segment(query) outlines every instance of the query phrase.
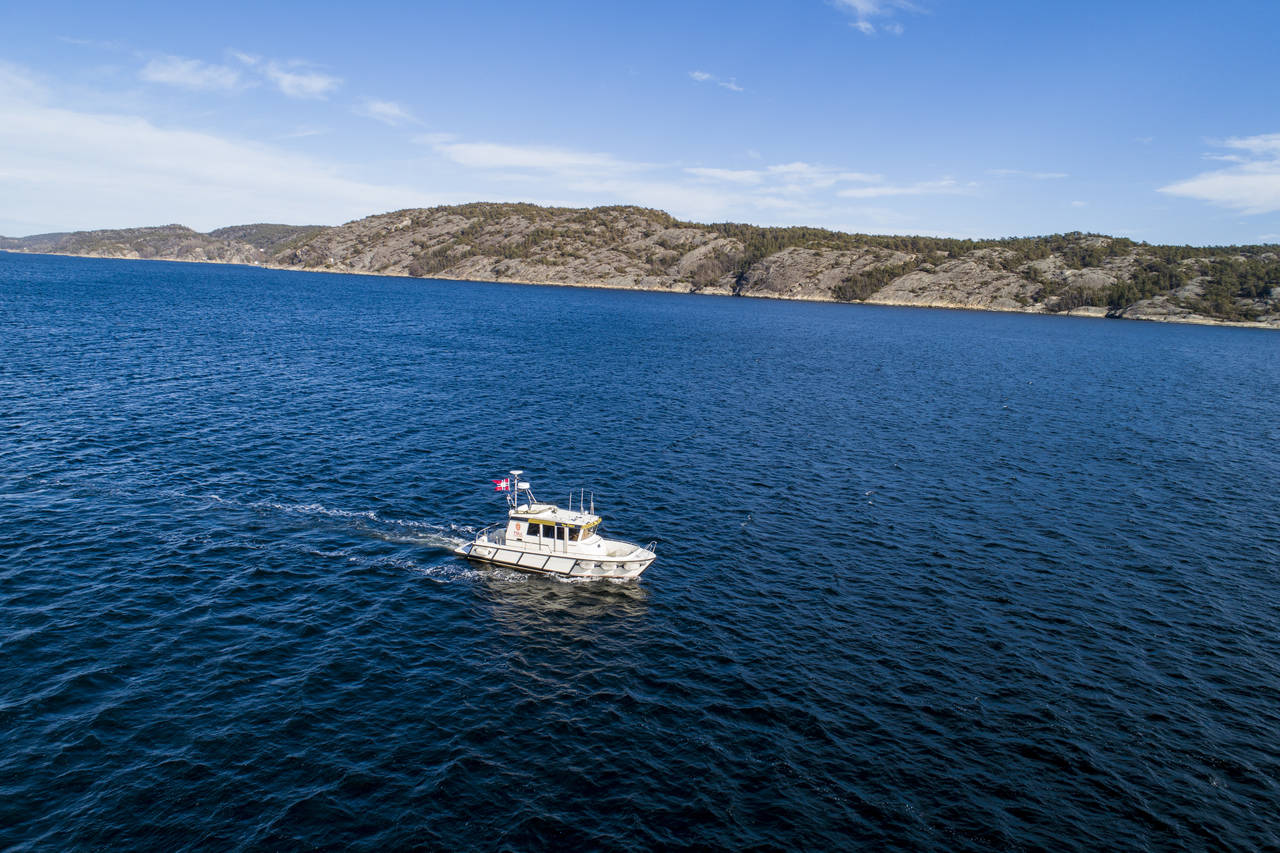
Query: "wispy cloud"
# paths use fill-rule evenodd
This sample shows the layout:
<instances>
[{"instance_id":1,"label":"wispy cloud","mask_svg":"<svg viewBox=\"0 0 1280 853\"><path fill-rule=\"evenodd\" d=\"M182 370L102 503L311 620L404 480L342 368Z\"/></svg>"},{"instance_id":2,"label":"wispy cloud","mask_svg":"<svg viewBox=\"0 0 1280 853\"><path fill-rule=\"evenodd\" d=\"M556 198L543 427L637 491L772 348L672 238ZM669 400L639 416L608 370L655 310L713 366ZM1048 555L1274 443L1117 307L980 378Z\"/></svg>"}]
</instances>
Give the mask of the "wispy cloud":
<instances>
[{"instance_id":1,"label":"wispy cloud","mask_svg":"<svg viewBox=\"0 0 1280 853\"><path fill-rule=\"evenodd\" d=\"M688 174L695 177L744 185L758 185L764 180L764 173L759 170L738 170L704 167L694 167L683 170Z\"/></svg>"},{"instance_id":2,"label":"wispy cloud","mask_svg":"<svg viewBox=\"0 0 1280 853\"><path fill-rule=\"evenodd\" d=\"M37 102L46 100L49 95L49 89L30 72L16 65L0 60L0 104L6 101L17 102Z\"/></svg>"},{"instance_id":3,"label":"wispy cloud","mask_svg":"<svg viewBox=\"0 0 1280 853\"><path fill-rule=\"evenodd\" d=\"M1046 180L1063 179L1069 177L1068 173L1060 172L1041 172L1016 169L988 169L986 173L998 177L1021 178L1036 180Z\"/></svg>"},{"instance_id":4,"label":"wispy cloud","mask_svg":"<svg viewBox=\"0 0 1280 853\"><path fill-rule=\"evenodd\" d=\"M139 73L141 79L150 82L172 85L195 90L217 90L228 91L236 89L241 81L241 75L238 69L227 66L206 63L196 59L168 55L150 59Z\"/></svg>"},{"instance_id":5,"label":"wispy cloud","mask_svg":"<svg viewBox=\"0 0 1280 853\"><path fill-rule=\"evenodd\" d=\"M951 180L902 186L885 184L880 174L796 160L753 168L727 168L715 165L686 166L681 164L635 161L606 152L559 147L467 140L445 133L420 134L415 139L449 164L447 171L464 178L474 186L491 180L494 186L511 187L513 180L536 193L541 201L574 205L630 203L659 207L681 217L705 221L727 220L780 223L848 221L850 217L862 218L866 228L902 215L849 204L843 197L847 192L849 198L967 192L969 188Z\"/></svg>"},{"instance_id":6,"label":"wispy cloud","mask_svg":"<svg viewBox=\"0 0 1280 853\"><path fill-rule=\"evenodd\" d=\"M67 36L58 36L56 40L69 44L85 47L91 47L103 50L112 51L124 51L128 49L123 43L116 41L89 39Z\"/></svg>"},{"instance_id":7,"label":"wispy cloud","mask_svg":"<svg viewBox=\"0 0 1280 853\"><path fill-rule=\"evenodd\" d=\"M356 113L392 126L397 126L407 123L413 123L417 121L407 110L395 102L365 98L355 108Z\"/></svg>"},{"instance_id":8,"label":"wispy cloud","mask_svg":"<svg viewBox=\"0 0 1280 853\"><path fill-rule=\"evenodd\" d=\"M263 68L263 72L267 79L276 86L279 91L289 97L304 99L323 99L341 84L342 79L309 69L308 64L295 60L285 63L270 60Z\"/></svg>"},{"instance_id":9,"label":"wispy cloud","mask_svg":"<svg viewBox=\"0 0 1280 853\"><path fill-rule=\"evenodd\" d=\"M177 221L202 229L244 221L339 222L376 212L440 201L408 188L373 184L353 178L347 166L208 132L162 127L136 115L100 111L91 113L52 105L20 70L0 66L0 193L6 211L21 211L26 221L56 224L61 228L99 228Z\"/></svg>"},{"instance_id":10,"label":"wispy cloud","mask_svg":"<svg viewBox=\"0 0 1280 853\"><path fill-rule=\"evenodd\" d=\"M766 172L783 179L793 185L799 185L812 188L829 188L840 182L877 182L883 179L881 175L861 172L857 172L799 161L768 166Z\"/></svg>"},{"instance_id":11,"label":"wispy cloud","mask_svg":"<svg viewBox=\"0 0 1280 853\"><path fill-rule=\"evenodd\" d=\"M1185 180L1161 187L1159 191L1167 194L1196 199L1251 215L1280 211L1280 133L1227 138L1217 145L1233 153L1213 155L1213 158L1233 163L1232 167L1202 173Z\"/></svg>"},{"instance_id":12,"label":"wispy cloud","mask_svg":"<svg viewBox=\"0 0 1280 853\"><path fill-rule=\"evenodd\" d=\"M737 84L735 78L722 79L708 72L698 70L688 72L690 78L699 83L712 83L720 87L736 92L741 92L745 91L742 87Z\"/></svg>"},{"instance_id":13,"label":"wispy cloud","mask_svg":"<svg viewBox=\"0 0 1280 853\"><path fill-rule=\"evenodd\" d=\"M876 198L898 196L937 195L948 194L961 194L970 192L977 187L973 183L962 184L949 177L941 180L916 182L904 185L878 185L840 190L837 194L845 198Z\"/></svg>"},{"instance_id":14,"label":"wispy cloud","mask_svg":"<svg viewBox=\"0 0 1280 853\"><path fill-rule=\"evenodd\" d=\"M290 140L323 132L323 125L289 124L268 144L151 121L131 109L98 107L94 113L62 107L53 88L22 68L0 65L0 200L0 222L41 224L48 230L179 221L201 229L242 221L336 222L383 210L480 198L570 205L639 204L662 208L685 220L827 225L874 230L917 223L930 193L962 193L967 187L950 178L940 181L887 180L872 169L802 160L773 160L740 151L731 162L648 161L626 149L469 137L434 129L413 136L425 154L413 160L409 177L401 167L377 183L376 164L348 164L290 150ZM228 53L226 63L240 73L240 87L267 84L265 70L278 60ZM418 122L406 105L368 97L349 106L379 120ZM291 72L312 73L312 66L290 65ZM206 63L181 69L204 72Z\"/></svg>"},{"instance_id":15,"label":"wispy cloud","mask_svg":"<svg viewBox=\"0 0 1280 853\"><path fill-rule=\"evenodd\" d=\"M1273 158L1280 158L1280 132L1271 134L1264 134L1247 137L1233 137L1227 139L1221 144L1225 147L1245 151L1255 156L1263 156Z\"/></svg>"},{"instance_id":16,"label":"wispy cloud","mask_svg":"<svg viewBox=\"0 0 1280 853\"><path fill-rule=\"evenodd\" d=\"M291 130L277 134L273 138L277 140L297 139L308 138L326 135L331 132L328 128L305 126L300 126Z\"/></svg>"},{"instance_id":17,"label":"wispy cloud","mask_svg":"<svg viewBox=\"0 0 1280 853\"><path fill-rule=\"evenodd\" d=\"M897 36L901 35L905 29L899 21L885 21L878 26L872 19L890 17L899 11L920 12L921 8L906 0L829 0L835 7L853 16L850 26L862 33L869 36L882 32Z\"/></svg>"},{"instance_id":18,"label":"wispy cloud","mask_svg":"<svg viewBox=\"0 0 1280 853\"><path fill-rule=\"evenodd\" d=\"M560 174L617 173L631 172L648 168L648 164L623 160L606 153L592 152L552 146L520 145L486 142L474 142L458 141L446 135L442 138L424 134L420 139L441 155L457 164L480 169L513 170L527 170Z\"/></svg>"},{"instance_id":19,"label":"wispy cloud","mask_svg":"<svg viewBox=\"0 0 1280 853\"><path fill-rule=\"evenodd\" d=\"M863 220L865 227L883 227L882 223L910 221L910 214L849 204L851 199L894 199L913 196L968 194L977 186L950 178L910 183L887 183L881 174L804 161L792 161L750 168L641 162L600 151L460 139L448 133L420 134L415 139L450 164L470 170L472 183L489 179L509 188L514 180L527 188L547 187L541 199L558 198L569 204L633 203L660 207L682 217L708 221L732 220L777 223L849 221L852 216Z\"/></svg>"},{"instance_id":20,"label":"wispy cloud","mask_svg":"<svg viewBox=\"0 0 1280 853\"><path fill-rule=\"evenodd\" d=\"M148 82L177 86L194 90L214 90L231 91L247 85L255 85L254 80L264 80L288 97L303 99L324 99L342 83L340 78L315 70L311 64L300 60L281 61L269 60L239 51L232 50L227 53L241 64L241 68L205 62L197 59L168 55L150 58L139 73L140 78ZM244 80L247 73L249 81Z\"/></svg>"},{"instance_id":21,"label":"wispy cloud","mask_svg":"<svg viewBox=\"0 0 1280 853\"><path fill-rule=\"evenodd\" d=\"M412 141L421 145L434 146L459 140L456 134L445 132L431 132L420 134L412 138Z\"/></svg>"}]
</instances>

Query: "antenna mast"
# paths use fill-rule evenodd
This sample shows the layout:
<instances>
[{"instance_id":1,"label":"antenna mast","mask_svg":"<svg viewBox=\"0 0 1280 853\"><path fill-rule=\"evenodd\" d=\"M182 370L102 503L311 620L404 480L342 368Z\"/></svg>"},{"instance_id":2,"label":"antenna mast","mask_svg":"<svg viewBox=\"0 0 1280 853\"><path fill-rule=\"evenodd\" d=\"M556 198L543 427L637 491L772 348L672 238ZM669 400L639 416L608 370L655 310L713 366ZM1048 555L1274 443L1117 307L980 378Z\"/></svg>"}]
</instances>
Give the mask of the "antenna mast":
<instances>
[{"instance_id":1,"label":"antenna mast","mask_svg":"<svg viewBox=\"0 0 1280 853\"><path fill-rule=\"evenodd\" d=\"M512 476L512 480L507 496L509 506L513 509L518 508L518 498L521 485L519 478L523 471L519 470L513 470L509 472ZM532 496L530 496L530 504L532 504Z\"/></svg>"}]
</instances>

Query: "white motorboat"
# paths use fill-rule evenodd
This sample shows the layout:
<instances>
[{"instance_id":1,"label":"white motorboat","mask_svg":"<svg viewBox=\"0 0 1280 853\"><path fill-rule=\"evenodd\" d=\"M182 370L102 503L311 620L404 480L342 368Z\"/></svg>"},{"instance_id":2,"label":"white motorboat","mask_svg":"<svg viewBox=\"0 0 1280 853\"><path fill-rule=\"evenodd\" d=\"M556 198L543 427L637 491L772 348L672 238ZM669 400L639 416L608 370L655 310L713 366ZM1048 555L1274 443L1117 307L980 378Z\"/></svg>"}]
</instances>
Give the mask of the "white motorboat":
<instances>
[{"instance_id":1,"label":"white motorboat","mask_svg":"<svg viewBox=\"0 0 1280 853\"><path fill-rule=\"evenodd\" d=\"M509 478L493 481L497 490L507 492L508 518L481 531L473 541L456 549L457 553L469 559L533 573L575 578L636 579L656 558L654 541L646 547L623 541L607 539L598 533L601 517L595 514L593 498L589 510L584 510L581 494L575 511L571 495L568 509L535 500L528 482L520 480L521 471L515 470Z\"/></svg>"}]
</instances>

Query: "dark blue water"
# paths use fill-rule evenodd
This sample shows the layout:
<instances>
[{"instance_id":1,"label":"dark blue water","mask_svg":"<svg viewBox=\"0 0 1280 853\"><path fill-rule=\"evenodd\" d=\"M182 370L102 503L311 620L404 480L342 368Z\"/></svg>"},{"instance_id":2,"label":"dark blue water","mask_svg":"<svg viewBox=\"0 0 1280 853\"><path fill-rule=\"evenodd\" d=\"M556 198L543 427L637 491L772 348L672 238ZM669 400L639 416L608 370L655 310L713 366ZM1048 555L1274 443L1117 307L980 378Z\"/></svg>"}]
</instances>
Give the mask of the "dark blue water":
<instances>
[{"instance_id":1,"label":"dark blue water","mask_svg":"<svg viewBox=\"0 0 1280 853\"><path fill-rule=\"evenodd\" d=\"M1280 335L1250 330L263 271L247 268L0 255L0 849L646 849L664 847L1235 850L1280 848ZM489 480L516 466L548 500L585 485L616 536L658 543L659 559L638 584L569 583L468 566L447 547L503 513Z\"/></svg>"}]
</instances>

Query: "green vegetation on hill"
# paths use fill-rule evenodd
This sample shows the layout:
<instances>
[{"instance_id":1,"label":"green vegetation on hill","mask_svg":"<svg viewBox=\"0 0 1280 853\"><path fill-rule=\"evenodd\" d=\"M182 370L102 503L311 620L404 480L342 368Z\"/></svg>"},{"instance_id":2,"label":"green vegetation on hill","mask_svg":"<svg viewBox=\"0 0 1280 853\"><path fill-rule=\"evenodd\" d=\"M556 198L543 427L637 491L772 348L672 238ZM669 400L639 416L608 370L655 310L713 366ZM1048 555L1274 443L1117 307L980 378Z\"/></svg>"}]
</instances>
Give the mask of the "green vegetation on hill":
<instances>
[{"instance_id":1,"label":"green vegetation on hill","mask_svg":"<svg viewBox=\"0 0 1280 853\"><path fill-rule=\"evenodd\" d=\"M1172 293L1197 278L1203 294L1188 299L1186 307L1209 316L1235 320L1255 320L1257 311L1237 306L1236 300L1264 297L1280 284L1280 252L1276 246L1229 246L1207 247L1155 245L1119 238L1076 232L1037 237L1016 237L982 240L909 236L886 236L842 233L807 227L764 227L732 223L718 223L706 227L741 242L746 250L738 265L740 276L761 260L788 248L853 251L869 247L916 255L918 261L875 268L845 278L832 292L838 300L863 300L893 280L918 268L920 263L959 257L980 249L1005 250L999 266L1041 283L1038 299L1055 299L1055 310L1064 311L1088 305L1118 309L1155 296ZM1060 287L1047 282L1039 268L1026 266L1032 262L1055 257L1065 268L1079 270L1101 267L1109 261L1132 256L1140 260L1128 278L1101 290L1081 287Z\"/></svg>"},{"instance_id":2,"label":"green vegetation on hill","mask_svg":"<svg viewBox=\"0 0 1280 853\"><path fill-rule=\"evenodd\" d=\"M332 227L261 223L221 228L203 235L180 225L0 238L0 248L19 251L268 264L294 268L649 287L780 297L952 305L1052 312L1094 306L1127 316L1212 318L1280 323L1280 246L1163 246L1084 232L978 240L916 236L852 234L811 227L766 227L727 222L708 225L681 221L662 211L628 205L581 209L545 207L531 203L478 203L396 211Z\"/></svg>"},{"instance_id":3,"label":"green vegetation on hill","mask_svg":"<svg viewBox=\"0 0 1280 853\"><path fill-rule=\"evenodd\" d=\"M325 230L327 226L296 226L280 224L261 223L226 227L208 232L208 236L219 239L247 244L269 253L275 253L286 247L303 242Z\"/></svg>"}]
</instances>

